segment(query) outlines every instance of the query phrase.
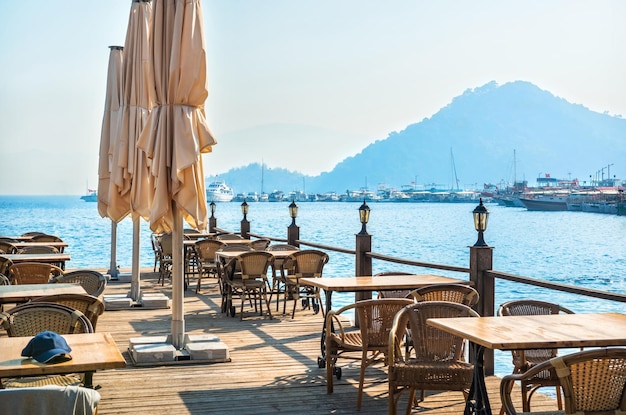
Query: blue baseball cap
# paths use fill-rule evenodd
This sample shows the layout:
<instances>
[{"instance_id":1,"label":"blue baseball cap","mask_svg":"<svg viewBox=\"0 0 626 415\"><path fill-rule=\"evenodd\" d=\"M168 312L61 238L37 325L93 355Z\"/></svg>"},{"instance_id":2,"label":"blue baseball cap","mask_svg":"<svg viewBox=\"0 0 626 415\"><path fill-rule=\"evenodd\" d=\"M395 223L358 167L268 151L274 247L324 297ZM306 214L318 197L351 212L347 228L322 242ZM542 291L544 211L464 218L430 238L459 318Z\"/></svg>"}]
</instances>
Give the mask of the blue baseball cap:
<instances>
[{"instance_id":1,"label":"blue baseball cap","mask_svg":"<svg viewBox=\"0 0 626 415\"><path fill-rule=\"evenodd\" d=\"M22 351L21 355L25 357L31 357L41 363L57 363L61 361L66 361L71 359L70 353L71 349L64 338L60 335L51 331L43 331L33 337Z\"/></svg>"}]
</instances>

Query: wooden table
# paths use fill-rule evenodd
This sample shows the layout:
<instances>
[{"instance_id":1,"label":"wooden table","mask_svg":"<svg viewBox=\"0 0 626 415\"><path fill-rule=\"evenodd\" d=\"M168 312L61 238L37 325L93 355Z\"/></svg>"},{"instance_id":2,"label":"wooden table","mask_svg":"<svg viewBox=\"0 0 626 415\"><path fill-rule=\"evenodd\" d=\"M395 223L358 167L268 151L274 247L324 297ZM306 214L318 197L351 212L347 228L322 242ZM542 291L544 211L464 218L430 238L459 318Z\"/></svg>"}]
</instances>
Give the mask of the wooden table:
<instances>
[{"instance_id":1,"label":"wooden table","mask_svg":"<svg viewBox=\"0 0 626 415\"><path fill-rule=\"evenodd\" d=\"M221 258L226 260L238 257L240 255L247 252L254 252L252 251L217 251L216 254L216 259ZM299 251L297 250L286 250L284 251L280 250L275 251L263 251L271 254L275 258L286 258L290 255Z\"/></svg>"},{"instance_id":2,"label":"wooden table","mask_svg":"<svg viewBox=\"0 0 626 415\"><path fill-rule=\"evenodd\" d=\"M58 263L62 264L61 268L64 268L65 262L71 260L69 253L53 253L51 254L0 254L0 257L12 261L13 263L28 262L38 262L54 264Z\"/></svg>"},{"instance_id":3,"label":"wooden table","mask_svg":"<svg viewBox=\"0 0 626 415\"><path fill-rule=\"evenodd\" d=\"M326 299L326 313L330 310L332 306L331 298L333 292L368 292L382 290L411 290L425 286L439 284L468 284L468 281L427 274L419 275L414 275L365 276L353 277L343 277L301 278L299 283L320 288L324 290Z\"/></svg>"},{"instance_id":4,"label":"wooden table","mask_svg":"<svg viewBox=\"0 0 626 415\"><path fill-rule=\"evenodd\" d=\"M615 313L585 313L583 314L567 314L520 316L428 319L426 324L467 339L472 342L472 353L475 358L474 378L465 410L465 414L492 414L484 381L483 355L485 349L516 350L554 348L567 348L621 346L626 345L626 315Z\"/></svg>"},{"instance_id":5,"label":"wooden table","mask_svg":"<svg viewBox=\"0 0 626 415\"><path fill-rule=\"evenodd\" d=\"M300 278L299 283L323 289L325 293L325 315L331 310L332 304L332 292L368 292L382 290L411 290L425 286L439 284L469 284L469 281L434 275L426 274L419 275L414 275L365 276L351 277L332 277L310 278ZM318 366L321 368L325 366L325 344L326 332L325 321L323 321L321 340L321 355L318 359Z\"/></svg>"},{"instance_id":6,"label":"wooden table","mask_svg":"<svg viewBox=\"0 0 626 415\"><path fill-rule=\"evenodd\" d=\"M56 364L43 364L29 358L21 357L21 351L33 337L6 337L0 338L0 349L2 353L0 357L0 378L50 375L76 373L85 373L85 387L92 387L92 373L97 370L124 368L126 363L110 333L84 333L82 334L71 334L63 335L71 349L72 360Z\"/></svg>"},{"instance_id":7,"label":"wooden table","mask_svg":"<svg viewBox=\"0 0 626 415\"><path fill-rule=\"evenodd\" d=\"M50 295L65 294L86 294L86 292L80 284L62 283L52 283L48 284L33 284L11 285L4 285L0 286L0 304L6 304L23 303L31 300L34 298Z\"/></svg>"}]
</instances>

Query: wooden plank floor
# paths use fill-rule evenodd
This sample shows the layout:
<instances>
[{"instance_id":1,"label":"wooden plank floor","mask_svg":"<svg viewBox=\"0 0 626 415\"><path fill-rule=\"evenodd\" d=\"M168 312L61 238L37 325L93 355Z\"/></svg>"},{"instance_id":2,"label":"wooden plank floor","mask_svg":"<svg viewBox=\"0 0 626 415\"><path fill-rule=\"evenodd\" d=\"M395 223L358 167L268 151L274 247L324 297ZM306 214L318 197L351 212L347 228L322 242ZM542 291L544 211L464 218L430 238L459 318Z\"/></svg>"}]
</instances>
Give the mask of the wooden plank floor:
<instances>
[{"instance_id":1,"label":"wooden plank floor","mask_svg":"<svg viewBox=\"0 0 626 415\"><path fill-rule=\"evenodd\" d=\"M131 366L127 350L130 337L170 334L171 310L146 310L139 308L128 310L106 311L98 320L98 331L110 332L129 363L125 369L96 372L93 383L101 386L99 414L273 414L277 413L288 414L355 414L359 364L340 361L343 371L342 380L335 381L334 394L326 394L325 370L317 367L317 358L320 353L320 335L322 316L309 310L297 310L295 320L278 313L273 321L247 312L243 321L219 313L219 295L215 281L206 279L200 295L195 294L195 279L185 294L185 316L186 332L190 334L210 333L216 335L229 346L231 362L212 364L180 364L145 367ZM381 365L368 368L361 414L387 414L387 389L385 368ZM463 398L461 392L431 393L414 413L443 414L463 414ZM142 291L147 292L162 292L171 297L171 287L167 281L164 287L156 284L156 274L142 275ZM499 409L499 379L491 376L487 381L491 401L495 410ZM553 400L539 395L533 398L533 410L554 408ZM129 283L110 282L104 294L128 293ZM405 408L405 400L400 407Z\"/></svg>"}]
</instances>

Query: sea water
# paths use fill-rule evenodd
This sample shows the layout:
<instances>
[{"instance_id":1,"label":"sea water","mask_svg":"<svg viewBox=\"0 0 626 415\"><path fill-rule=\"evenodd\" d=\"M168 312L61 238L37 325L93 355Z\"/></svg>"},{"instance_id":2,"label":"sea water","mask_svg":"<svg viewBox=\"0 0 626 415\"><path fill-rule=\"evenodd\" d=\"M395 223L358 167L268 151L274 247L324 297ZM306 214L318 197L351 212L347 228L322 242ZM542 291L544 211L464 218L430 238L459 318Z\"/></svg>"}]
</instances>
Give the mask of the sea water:
<instances>
[{"instance_id":1,"label":"sea water","mask_svg":"<svg viewBox=\"0 0 626 415\"><path fill-rule=\"evenodd\" d=\"M484 239L493 248L493 270L550 281L626 294L626 217L582 212L533 212L520 208L509 208L488 204L490 215ZM473 227L472 204L371 202L369 206L371 210L367 231L372 235L372 250L377 253L424 262L469 267L469 246L476 242L477 234ZM83 202L78 196L0 196L0 235L12 236L31 231L39 231L60 236L68 245L67 251L72 255L67 268L110 268L111 221L98 215L96 203ZM360 203L324 202L299 203L297 222L301 240L354 250L355 236L361 229L358 212ZM558 303L578 313L613 311L626 313L626 304L578 296L526 285L496 280L496 305L513 299L534 298ZM290 202L250 203L248 217L252 233L285 239L290 221L288 208ZM132 221L128 218L119 223L117 229L117 260L120 268L130 268L132 259ZM239 203L218 203L215 214L218 227L239 232L242 215ZM352 276L355 271L354 255L329 252L330 260L323 271L325 276ZM468 278L464 273L419 268L373 260L373 272L394 271L426 272L458 278ZM142 221L141 228L140 262L142 267L152 267L155 261L150 241L151 232L147 223ZM510 354L496 352L496 371L500 376L511 371ZM354 302L354 294L333 295L333 309Z\"/></svg>"}]
</instances>

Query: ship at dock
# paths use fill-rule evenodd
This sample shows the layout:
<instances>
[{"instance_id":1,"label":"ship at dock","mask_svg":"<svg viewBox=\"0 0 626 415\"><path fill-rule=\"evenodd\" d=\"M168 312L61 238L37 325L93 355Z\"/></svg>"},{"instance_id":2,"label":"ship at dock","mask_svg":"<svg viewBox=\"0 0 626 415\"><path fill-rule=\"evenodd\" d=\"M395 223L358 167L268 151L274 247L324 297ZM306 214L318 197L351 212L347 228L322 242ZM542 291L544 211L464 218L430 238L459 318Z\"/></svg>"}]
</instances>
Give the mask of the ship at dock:
<instances>
[{"instance_id":1,"label":"ship at dock","mask_svg":"<svg viewBox=\"0 0 626 415\"><path fill-rule=\"evenodd\" d=\"M206 189L207 201L212 202L230 202L234 197L234 190L223 181L214 181L209 184Z\"/></svg>"}]
</instances>

